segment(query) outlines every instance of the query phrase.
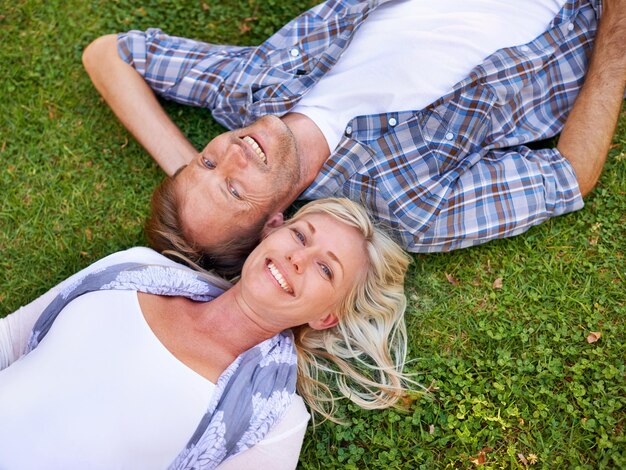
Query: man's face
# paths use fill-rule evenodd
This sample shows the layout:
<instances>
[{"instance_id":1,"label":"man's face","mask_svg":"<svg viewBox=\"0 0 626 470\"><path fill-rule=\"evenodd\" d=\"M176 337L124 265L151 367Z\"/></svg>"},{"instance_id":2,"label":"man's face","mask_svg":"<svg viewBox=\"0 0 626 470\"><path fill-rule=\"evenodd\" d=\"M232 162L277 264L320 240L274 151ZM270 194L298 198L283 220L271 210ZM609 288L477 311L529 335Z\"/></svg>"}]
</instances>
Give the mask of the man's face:
<instances>
[{"instance_id":1,"label":"man's face","mask_svg":"<svg viewBox=\"0 0 626 470\"><path fill-rule=\"evenodd\" d=\"M180 172L175 181L175 190L179 201L181 225L187 238L207 248L237 235L240 230L266 220L272 214L283 210L295 199L300 178L300 163L295 140L289 128L276 116L265 116L246 128L221 134L210 141L196 159Z\"/></svg>"}]
</instances>

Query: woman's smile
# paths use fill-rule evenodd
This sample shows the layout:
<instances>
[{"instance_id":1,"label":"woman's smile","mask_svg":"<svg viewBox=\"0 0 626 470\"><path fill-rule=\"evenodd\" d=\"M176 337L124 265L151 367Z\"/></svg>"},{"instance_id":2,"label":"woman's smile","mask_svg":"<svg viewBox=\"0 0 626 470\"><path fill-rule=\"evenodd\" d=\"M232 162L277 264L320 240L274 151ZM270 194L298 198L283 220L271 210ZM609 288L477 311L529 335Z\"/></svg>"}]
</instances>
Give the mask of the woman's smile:
<instances>
[{"instance_id":1,"label":"woman's smile","mask_svg":"<svg viewBox=\"0 0 626 470\"><path fill-rule=\"evenodd\" d=\"M285 276L273 261L268 259L266 262L266 266L270 274L282 290L291 295L295 296L293 288L285 278Z\"/></svg>"}]
</instances>

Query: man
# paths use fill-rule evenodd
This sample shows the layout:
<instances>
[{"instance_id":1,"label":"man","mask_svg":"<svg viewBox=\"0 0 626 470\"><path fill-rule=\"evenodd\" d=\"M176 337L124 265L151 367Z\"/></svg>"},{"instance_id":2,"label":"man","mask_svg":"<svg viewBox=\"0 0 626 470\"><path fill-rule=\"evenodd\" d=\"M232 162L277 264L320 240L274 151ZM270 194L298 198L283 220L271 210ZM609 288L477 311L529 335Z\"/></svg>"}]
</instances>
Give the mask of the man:
<instances>
[{"instance_id":1,"label":"man","mask_svg":"<svg viewBox=\"0 0 626 470\"><path fill-rule=\"evenodd\" d=\"M626 82L625 1L616 0L540 0L510 6L516 2L444 0L440 2L329 0L298 17L258 47L216 46L166 35L157 29L96 39L85 51L84 64L95 85L124 124L170 176L180 170L171 186L181 235L191 245L208 252L223 251L235 237L253 241L263 225L272 226L282 223L282 213L298 196L308 199L342 195L362 203L389 228L410 252L442 251L474 245L493 239L518 234L548 218L579 209L600 175L618 116ZM216 120L234 131L215 137L199 155L161 108L152 91L163 98L210 108ZM562 132L557 148L533 150L524 145ZM601 11L603 16L590 64L589 59Z\"/></svg>"}]
</instances>

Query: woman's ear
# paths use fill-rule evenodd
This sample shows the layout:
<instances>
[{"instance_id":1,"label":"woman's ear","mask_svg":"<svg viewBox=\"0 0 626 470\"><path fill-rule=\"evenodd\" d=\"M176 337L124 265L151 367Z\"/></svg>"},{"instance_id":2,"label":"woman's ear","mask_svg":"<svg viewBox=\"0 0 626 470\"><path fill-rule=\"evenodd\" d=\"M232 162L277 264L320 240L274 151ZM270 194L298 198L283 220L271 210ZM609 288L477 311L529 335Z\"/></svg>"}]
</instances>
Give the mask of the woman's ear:
<instances>
[{"instance_id":1,"label":"woman's ear","mask_svg":"<svg viewBox=\"0 0 626 470\"><path fill-rule=\"evenodd\" d=\"M284 224L284 216L280 211L269 216L263 227L261 234L261 239L266 237L275 230L280 227Z\"/></svg>"},{"instance_id":2,"label":"woman's ear","mask_svg":"<svg viewBox=\"0 0 626 470\"><path fill-rule=\"evenodd\" d=\"M310 327L316 330L322 330L334 327L338 324L338 320L337 316L333 313L329 313L329 314L322 318L318 320L313 321L308 324Z\"/></svg>"}]
</instances>

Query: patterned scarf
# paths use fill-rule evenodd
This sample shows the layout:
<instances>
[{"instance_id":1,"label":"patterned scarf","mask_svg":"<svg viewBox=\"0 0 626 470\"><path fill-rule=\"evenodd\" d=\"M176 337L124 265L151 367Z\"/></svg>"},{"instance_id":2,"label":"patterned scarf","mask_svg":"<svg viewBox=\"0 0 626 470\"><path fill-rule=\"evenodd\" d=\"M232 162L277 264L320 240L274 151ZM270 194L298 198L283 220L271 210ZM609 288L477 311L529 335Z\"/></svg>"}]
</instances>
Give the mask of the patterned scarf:
<instances>
[{"instance_id":1,"label":"patterned scarf","mask_svg":"<svg viewBox=\"0 0 626 470\"><path fill-rule=\"evenodd\" d=\"M296 353L291 332L283 332L242 353L219 377L208 408L187 445L170 465L169 469L213 469L223 461L253 446L261 440L289 407L295 392L296 376ZM34 327L28 345L28 352L35 348L47 333L59 313L69 302L85 293L101 290L134 290L147 293L171 296L183 296L196 301L210 301L222 294L223 290L213 285L193 271L179 268L131 263L124 263L107 267L84 276L62 291L43 312Z\"/></svg>"}]
</instances>

